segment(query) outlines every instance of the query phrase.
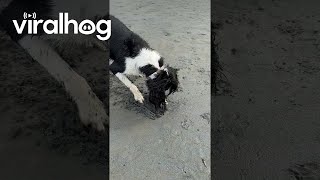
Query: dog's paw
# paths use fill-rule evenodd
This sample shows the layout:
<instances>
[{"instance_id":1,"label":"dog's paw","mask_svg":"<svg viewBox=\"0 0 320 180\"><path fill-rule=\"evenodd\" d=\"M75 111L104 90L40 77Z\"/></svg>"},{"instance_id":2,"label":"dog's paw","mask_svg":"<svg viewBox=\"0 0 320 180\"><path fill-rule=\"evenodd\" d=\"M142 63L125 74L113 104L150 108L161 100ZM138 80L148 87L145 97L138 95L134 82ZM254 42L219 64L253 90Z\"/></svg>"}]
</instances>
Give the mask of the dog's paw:
<instances>
[{"instance_id":1,"label":"dog's paw","mask_svg":"<svg viewBox=\"0 0 320 180\"><path fill-rule=\"evenodd\" d=\"M134 96L134 99L140 103L143 103L144 102L144 98L142 94L137 87L133 85L133 86L130 87L130 89Z\"/></svg>"},{"instance_id":2,"label":"dog's paw","mask_svg":"<svg viewBox=\"0 0 320 180\"><path fill-rule=\"evenodd\" d=\"M90 94L90 95L86 97L81 98L77 103L81 122L85 125L91 125L91 126L99 131L104 131L105 129L104 124L107 123L108 117L105 110L103 103L99 100L95 94L91 93Z\"/></svg>"},{"instance_id":3,"label":"dog's paw","mask_svg":"<svg viewBox=\"0 0 320 180\"><path fill-rule=\"evenodd\" d=\"M139 103L143 103L144 102L144 98L142 94L139 92L137 93L135 93L134 96L135 100L139 102Z\"/></svg>"}]
</instances>

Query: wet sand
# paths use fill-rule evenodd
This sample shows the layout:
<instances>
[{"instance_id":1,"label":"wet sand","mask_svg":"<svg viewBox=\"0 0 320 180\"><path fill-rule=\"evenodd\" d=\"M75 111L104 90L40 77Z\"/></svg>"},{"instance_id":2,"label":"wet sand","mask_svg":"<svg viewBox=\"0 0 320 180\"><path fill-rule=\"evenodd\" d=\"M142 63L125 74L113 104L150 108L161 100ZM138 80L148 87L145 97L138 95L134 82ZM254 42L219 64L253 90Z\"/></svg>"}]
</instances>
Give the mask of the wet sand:
<instances>
[{"instance_id":1,"label":"wet sand","mask_svg":"<svg viewBox=\"0 0 320 180\"><path fill-rule=\"evenodd\" d=\"M225 179L320 179L320 160L319 153L320 149L319 132L320 125L319 121L320 113L319 85L320 65L319 61L320 55L320 18L318 1L312 0L307 2L295 0L251 1L225 0L227 1L213 1L213 15L217 28L218 53L225 70L228 81L219 81L218 86L218 96L214 98L213 113L213 164L214 168L213 177L218 180Z\"/></svg>"},{"instance_id":2,"label":"wet sand","mask_svg":"<svg viewBox=\"0 0 320 180\"><path fill-rule=\"evenodd\" d=\"M150 0L146 1L139 0L129 1L110 1L111 13L120 19L133 30L149 42L152 47L165 57L165 62L171 66L179 69L178 75L182 86L179 91L169 97L168 111L162 117L157 117L152 113L152 109L148 103L141 105L134 102L133 96L123 84L112 75L110 81L110 179L209 179L210 171L210 2L199 0L193 1L189 0L161 1ZM145 87L143 78L130 77L130 78L147 97L147 91Z\"/></svg>"},{"instance_id":3,"label":"wet sand","mask_svg":"<svg viewBox=\"0 0 320 180\"><path fill-rule=\"evenodd\" d=\"M0 141L0 157L1 161L0 166L1 179L19 179L26 176L30 179L93 179L106 179L108 176L107 168L108 158L108 132L100 133L93 131L92 128L82 126L79 119L76 106L66 93L63 87L55 80L50 75L42 66L31 58L20 46L15 43L4 33L0 31L0 79L1 83L0 94L0 113L1 118L0 125L1 130ZM87 49L80 52L68 52L69 58L65 52L65 58L74 69L86 79L99 98L104 100L105 106L108 107L107 88L105 85L108 81L107 73L104 68L105 62L101 61L91 61L92 56L98 59L106 59L105 54L93 49Z\"/></svg>"}]
</instances>

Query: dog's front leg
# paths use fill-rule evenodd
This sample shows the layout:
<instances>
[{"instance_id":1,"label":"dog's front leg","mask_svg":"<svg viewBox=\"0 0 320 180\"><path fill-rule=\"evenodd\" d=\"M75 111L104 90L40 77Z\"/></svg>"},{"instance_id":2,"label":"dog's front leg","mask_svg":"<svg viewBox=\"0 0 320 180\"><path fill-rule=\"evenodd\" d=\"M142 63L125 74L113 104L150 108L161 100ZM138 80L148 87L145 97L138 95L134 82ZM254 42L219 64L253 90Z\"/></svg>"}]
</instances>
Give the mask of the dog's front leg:
<instances>
[{"instance_id":1,"label":"dog's front leg","mask_svg":"<svg viewBox=\"0 0 320 180\"><path fill-rule=\"evenodd\" d=\"M98 130L104 130L104 123L107 123L108 119L105 109L103 104L93 92L90 87L87 83L86 80L74 71L72 69L45 41L37 37L27 36L19 40L19 44L38 62L58 81L62 83L69 94L77 105L81 121L86 125L90 124Z\"/></svg>"},{"instance_id":2,"label":"dog's front leg","mask_svg":"<svg viewBox=\"0 0 320 180\"><path fill-rule=\"evenodd\" d=\"M141 93L137 87L123 74L121 73L117 73L115 74L118 79L128 87L133 94L136 101L141 102L139 103L143 103L144 99L143 95Z\"/></svg>"}]
</instances>

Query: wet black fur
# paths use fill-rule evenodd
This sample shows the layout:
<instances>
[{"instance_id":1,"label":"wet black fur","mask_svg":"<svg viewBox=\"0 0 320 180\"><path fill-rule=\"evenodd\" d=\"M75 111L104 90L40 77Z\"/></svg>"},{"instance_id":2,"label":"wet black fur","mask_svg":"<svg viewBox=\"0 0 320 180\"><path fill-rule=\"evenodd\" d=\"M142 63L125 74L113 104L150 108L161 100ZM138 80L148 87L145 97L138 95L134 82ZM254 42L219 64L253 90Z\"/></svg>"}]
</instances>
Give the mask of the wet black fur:
<instances>
[{"instance_id":1,"label":"wet black fur","mask_svg":"<svg viewBox=\"0 0 320 180\"><path fill-rule=\"evenodd\" d=\"M149 90L149 101L153 104L154 104L156 110L158 111L159 109L164 110L166 110L166 105L165 101L167 97L169 95L177 91L179 82L178 79L177 73L177 69L175 69L171 67L167 67L168 71L168 73L162 69L159 73L156 77L157 78L151 79L149 78L147 81L147 86ZM164 92L168 90L169 92L167 96Z\"/></svg>"}]
</instances>

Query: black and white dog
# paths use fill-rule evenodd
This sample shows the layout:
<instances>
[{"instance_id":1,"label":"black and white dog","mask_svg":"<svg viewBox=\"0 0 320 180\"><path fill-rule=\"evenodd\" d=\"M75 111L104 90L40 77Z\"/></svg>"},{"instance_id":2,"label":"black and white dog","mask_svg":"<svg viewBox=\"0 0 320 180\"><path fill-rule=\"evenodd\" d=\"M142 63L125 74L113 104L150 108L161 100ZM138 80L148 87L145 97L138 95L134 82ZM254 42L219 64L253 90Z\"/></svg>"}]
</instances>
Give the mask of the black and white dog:
<instances>
[{"instance_id":1,"label":"black and white dog","mask_svg":"<svg viewBox=\"0 0 320 180\"><path fill-rule=\"evenodd\" d=\"M29 53L33 59L39 63L59 82L64 86L66 90L77 106L81 122L86 125L91 125L98 130L104 130L104 124L107 124L109 119L107 115L105 107L101 101L92 90L85 79L73 70L70 66L56 51L54 47L49 43L48 39L55 38L55 35L46 35L39 28L37 34L29 35L25 30L20 34L18 34L12 21L16 19L19 24L24 20L24 13L27 12L29 13L36 12L39 19L47 20L48 19L56 19L52 16L57 10L55 5L59 3L63 5L63 1L57 2L60 0L10 0L12 1L0 10L0 27L4 29L10 37ZM72 41L72 45L79 43L95 44L100 47L105 47L106 42L99 40L95 37L83 35L70 35L65 36L65 35L56 37L58 41L68 42ZM93 17L90 19L97 19L97 13L94 8L86 16ZM64 46L64 48L69 47L78 48L70 45L68 46ZM107 19L108 15L104 15L104 18Z\"/></svg>"},{"instance_id":2,"label":"black and white dog","mask_svg":"<svg viewBox=\"0 0 320 180\"><path fill-rule=\"evenodd\" d=\"M99 130L104 130L104 124L108 124L109 119L104 106L101 101L92 90L85 79L72 69L68 63L62 58L49 41L53 39L63 43L58 44L61 48L72 47L70 44L65 46L64 42L71 42L72 45L76 44L94 46L100 49L107 51L107 42L98 40L94 35L66 35L61 36L47 35L39 28L37 34L28 34L25 29L21 34L18 34L12 21L16 19L19 24L24 20L23 15L26 12L31 13L36 11L38 19L48 20L49 19L56 19L51 15L58 12L56 4L63 4L63 0L10 0L6 5L0 4L0 28L4 29L12 39L28 52L33 59L40 64L59 82L64 86L67 92L76 104L78 109L80 119L83 124L92 126ZM149 91L149 100L158 108L165 107L166 96L176 90L178 85L176 70L163 64L163 58L155 51L140 37L128 29L125 25L115 18L111 16L112 30L112 35L110 41L110 55L114 62L110 67L111 71L132 91L136 100L140 102L144 100L142 95L138 88L129 81L125 75L130 74L136 75L143 74L147 77L147 84ZM91 20L108 19L108 15L102 9L99 15L95 8L93 8L86 13L85 17L91 16ZM91 8L86 6L87 1L83 0L85 8ZM80 3L80 1L74 0L74 3Z\"/></svg>"},{"instance_id":3,"label":"black and white dog","mask_svg":"<svg viewBox=\"0 0 320 180\"><path fill-rule=\"evenodd\" d=\"M139 89L125 76L128 75L138 75L147 77L146 83L149 93L149 101L155 106L156 110L166 110L166 97L177 90L178 86L177 70L164 64L164 59L158 52L151 48L147 42L138 35L132 31L118 19L110 15L110 19L112 23L112 29L111 27L112 34L110 40L110 70L120 81L128 87L134 96L135 100L141 103L145 100Z\"/></svg>"}]
</instances>

